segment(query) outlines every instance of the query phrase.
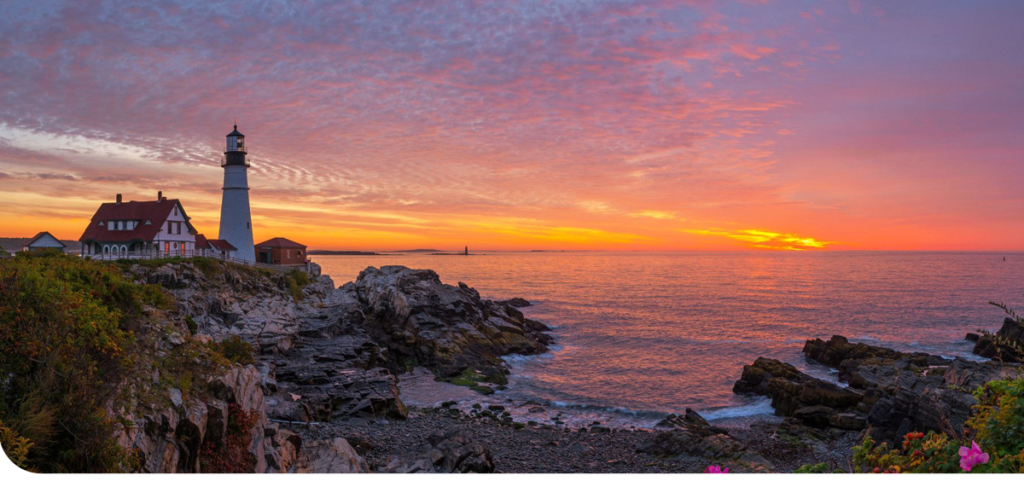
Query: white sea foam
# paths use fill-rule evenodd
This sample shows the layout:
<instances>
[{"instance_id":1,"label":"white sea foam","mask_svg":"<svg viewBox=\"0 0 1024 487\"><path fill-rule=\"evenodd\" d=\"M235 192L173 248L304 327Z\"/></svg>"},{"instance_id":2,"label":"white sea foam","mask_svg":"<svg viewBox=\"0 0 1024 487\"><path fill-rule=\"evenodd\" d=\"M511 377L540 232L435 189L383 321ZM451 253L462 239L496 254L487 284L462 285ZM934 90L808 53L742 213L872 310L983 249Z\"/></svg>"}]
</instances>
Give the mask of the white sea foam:
<instances>
[{"instance_id":1,"label":"white sea foam","mask_svg":"<svg viewBox=\"0 0 1024 487\"><path fill-rule=\"evenodd\" d=\"M750 404L739 406L720 408L704 411L697 411L700 415L709 421L765 415L771 415L775 412L771 405L771 399L764 398Z\"/></svg>"}]
</instances>

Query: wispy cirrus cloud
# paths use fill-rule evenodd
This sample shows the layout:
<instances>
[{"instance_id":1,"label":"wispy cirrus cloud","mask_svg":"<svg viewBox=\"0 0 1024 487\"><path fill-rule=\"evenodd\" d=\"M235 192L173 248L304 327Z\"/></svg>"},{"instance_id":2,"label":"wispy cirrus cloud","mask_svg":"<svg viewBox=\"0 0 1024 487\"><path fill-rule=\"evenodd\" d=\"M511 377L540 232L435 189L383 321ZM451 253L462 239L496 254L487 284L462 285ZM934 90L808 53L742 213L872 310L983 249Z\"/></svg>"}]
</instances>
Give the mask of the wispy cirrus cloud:
<instances>
[{"instance_id":1,"label":"wispy cirrus cloud","mask_svg":"<svg viewBox=\"0 0 1024 487\"><path fill-rule=\"evenodd\" d=\"M1012 183L1024 181L1019 138L1024 102L1012 81L1024 73L1010 47L1024 41L1014 21L1022 7L1011 3L914 3L892 9L884 2L822 3L812 10L795 3L607 0L588 2L550 1L262 3L186 0L134 3L111 1L7 2L0 24L0 169L0 199L16 203L0 210L7 232L30 234L41 225L75 234L79 220L35 219L56 202L80 220L118 191L138 200L163 189L185 199L197 226L217 228L222 137L236 117L250 140L256 232L287 233L319 247L388 248L395 237L414 245L470 244L494 248L546 246L555 230L524 231L521 235L469 225L472 220L535 222L544 229L590 229L608 236L565 240L586 248L689 248L666 219L706 222L706 228L789 228L871 248L897 241L906 248L928 247L937 241L906 222L935 229L971 225L971 232L939 232L944 247L1024 245L1024 234L1002 231L1004 224L970 219L1024 202ZM60 175L21 184L25 174Z\"/></svg>"}]
</instances>

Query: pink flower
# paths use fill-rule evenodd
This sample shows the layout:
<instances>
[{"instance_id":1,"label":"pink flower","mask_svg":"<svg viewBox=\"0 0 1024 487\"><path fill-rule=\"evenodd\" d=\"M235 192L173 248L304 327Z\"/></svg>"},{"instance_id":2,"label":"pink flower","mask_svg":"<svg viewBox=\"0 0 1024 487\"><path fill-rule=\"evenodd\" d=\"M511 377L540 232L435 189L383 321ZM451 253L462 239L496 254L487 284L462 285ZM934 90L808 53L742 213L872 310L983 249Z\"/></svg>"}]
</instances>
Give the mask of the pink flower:
<instances>
[{"instance_id":1,"label":"pink flower","mask_svg":"<svg viewBox=\"0 0 1024 487\"><path fill-rule=\"evenodd\" d=\"M959 448L959 455L961 456L960 465L963 470L967 472L970 472L974 466L987 463L989 460L989 455L983 452L977 443L972 441L972 448L964 447Z\"/></svg>"},{"instance_id":2,"label":"pink flower","mask_svg":"<svg viewBox=\"0 0 1024 487\"><path fill-rule=\"evenodd\" d=\"M710 465L705 469L704 473L720 474L721 473L729 473L729 469L727 467L723 469L717 465ZM986 460L987 462L987 455Z\"/></svg>"}]
</instances>

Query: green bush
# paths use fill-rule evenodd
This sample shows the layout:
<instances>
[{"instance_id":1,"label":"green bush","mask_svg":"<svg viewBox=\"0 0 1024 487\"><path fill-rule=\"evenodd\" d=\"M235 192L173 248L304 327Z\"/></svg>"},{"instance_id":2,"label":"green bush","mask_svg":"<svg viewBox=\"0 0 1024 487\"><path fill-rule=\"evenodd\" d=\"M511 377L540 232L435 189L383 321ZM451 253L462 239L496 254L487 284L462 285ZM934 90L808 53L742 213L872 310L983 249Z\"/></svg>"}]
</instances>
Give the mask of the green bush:
<instances>
[{"instance_id":1,"label":"green bush","mask_svg":"<svg viewBox=\"0 0 1024 487\"><path fill-rule=\"evenodd\" d=\"M105 415L105 408L134 361L134 332L142 318L143 290L111 265L56 253L33 252L0 261L0 378L0 419L17 437L24 438L31 446L23 463L30 469L45 472L103 472L124 470L130 459L113 441L114 422Z\"/></svg>"},{"instance_id":2,"label":"green bush","mask_svg":"<svg viewBox=\"0 0 1024 487\"><path fill-rule=\"evenodd\" d=\"M198 333L198 325L195 321L192 316L185 316L185 322L188 329L191 334L194 335Z\"/></svg>"},{"instance_id":3,"label":"green bush","mask_svg":"<svg viewBox=\"0 0 1024 487\"><path fill-rule=\"evenodd\" d=\"M288 272L288 277L292 278L296 283L299 286L303 288L308 285L311 281L309 275L305 271L296 269Z\"/></svg>"},{"instance_id":4,"label":"green bush","mask_svg":"<svg viewBox=\"0 0 1024 487\"><path fill-rule=\"evenodd\" d=\"M820 463L816 464L807 464L800 467L795 470L794 469L794 473L833 473L833 469L826 463Z\"/></svg>"},{"instance_id":5,"label":"green bush","mask_svg":"<svg viewBox=\"0 0 1024 487\"><path fill-rule=\"evenodd\" d=\"M27 439L20 436L13 430L6 426L0 420L0 445L7 456L18 468L29 469L27 462L29 451L33 446L32 442Z\"/></svg>"},{"instance_id":6,"label":"green bush","mask_svg":"<svg viewBox=\"0 0 1024 487\"><path fill-rule=\"evenodd\" d=\"M212 343L210 348L221 355L232 363L238 363L244 365L248 365L255 362L254 355L255 351L252 345L237 335L234 335L218 343Z\"/></svg>"},{"instance_id":7,"label":"green bush","mask_svg":"<svg viewBox=\"0 0 1024 487\"><path fill-rule=\"evenodd\" d=\"M311 282L308 274L301 270L291 270L285 277L285 282L288 292L296 302L301 301L304 297L303 288Z\"/></svg>"},{"instance_id":8,"label":"green bush","mask_svg":"<svg viewBox=\"0 0 1024 487\"><path fill-rule=\"evenodd\" d=\"M868 437L861 446L854 448L854 464L860 471L883 472L961 472L959 451L961 446L970 446L972 441L977 442L983 452L989 454L989 462L975 466L970 472L1024 473L1024 376L1013 379L990 382L973 393L979 402L967 422L971 435L962 442L949 440L948 435L930 432L926 435L916 432L907 434L900 448L892 448L886 444L877 445Z\"/></svg>"}]
</instances>

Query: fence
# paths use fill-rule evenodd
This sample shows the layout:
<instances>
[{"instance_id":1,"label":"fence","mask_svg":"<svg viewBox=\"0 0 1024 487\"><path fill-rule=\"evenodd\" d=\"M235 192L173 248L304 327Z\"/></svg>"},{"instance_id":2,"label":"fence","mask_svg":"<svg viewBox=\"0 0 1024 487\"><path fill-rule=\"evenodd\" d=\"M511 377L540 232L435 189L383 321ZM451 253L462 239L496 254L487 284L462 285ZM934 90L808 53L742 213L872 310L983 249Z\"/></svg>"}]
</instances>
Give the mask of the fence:
<instances>
[{"instance_id":1,"label":"fence","mask_svg":"<svg viewBox=\"0 0 1024 487\"><path fill-rule=\"evenodd\" d=\"M200 257L211 258L232 263L276 271L284 272L296 269L303 269L309 272L309 260L305 264L293 265L277 265L245 260L225 255L221 255L219 251L205 250L196 251L192 250L183 250L168 252L160 250L151 250L149 251L136 251L99 254L82 254L83 256L96 260L110 261L123 259L134 260L147 260L173 258L177 257L182 258Z\"/></svg>"}]
</instances>

